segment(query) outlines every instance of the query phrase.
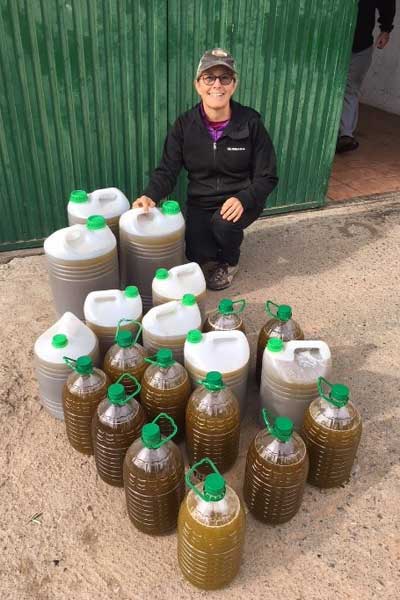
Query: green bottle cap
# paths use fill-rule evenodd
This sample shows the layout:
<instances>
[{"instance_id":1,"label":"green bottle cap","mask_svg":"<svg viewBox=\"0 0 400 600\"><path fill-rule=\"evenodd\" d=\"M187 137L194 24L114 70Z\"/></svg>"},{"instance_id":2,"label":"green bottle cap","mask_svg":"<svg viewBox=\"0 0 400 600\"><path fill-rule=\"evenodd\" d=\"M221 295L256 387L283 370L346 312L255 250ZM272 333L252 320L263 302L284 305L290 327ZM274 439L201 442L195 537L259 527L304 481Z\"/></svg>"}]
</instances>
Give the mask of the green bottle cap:
<instances>
[{"instance_id":1,"label":"green bottle cap","mask_svg":"<svg viewBox=\"0 0 400 600\"><path fill-rule=\"evenodd\" d=\"M152 448L160 444L161 440L161 431L159 426L155 423L149 423L142 426L141 438L144 445L148 448Z\"/></svg>"},{"instance_id":2,"label":"green bottle cap","mask_svg":"<svg viewBox=\"0 0 400 600\"><path fill-rule=\"evenodd\" d=\"M196 304L196 296L192 294L184 294L182 298L182 305L187 306L191 306L195 304Z\"/></svg>"},{"instance_id":3,"label":"green bottle cap","mask_svg":"<svg viewBox=\"0 0 400 600\"><path fill-rule=\"evenodd\" d=\"M162 348L157 351L156 356L156 362L158 366L166 368L172 366L176 362L174 359L173 355L172 350L171 350L167 348Z\"/></svg>"},{"instance_id":4,"label":"green bottle cap","mask_svg":"<svg viewBox=\"0 0 400 600\"><path fill-rule=\"evenodd\" d=\"M156 270L155 274L155 278L159 280L163 280L168 278L169 274L169 272L167 269L163 268L160 268Z\"/></svg>"},{"instance_id":5,"label":"green bottle cap","mask_svg":"<svg viewBox=\"0 0 400 600\"><path fill-rule=\"evenodd\" d=\"M223 381L222 374L216 371L211 371L206 374L205 379L201 382L203 386L207 389L211 391L218 391L226 387Z\"/></svg>"},{"instance_id":6,"label":"green bottle cap","mask_svg":"<svg viewBox=\"0 0 400 600\"><path fill-rule=\"evenodd\" d=\"M91 357L87 355L83 355L85 356L80 356L76 361L76 363L75 368L78 373L82 375L91 374L93 371L93 362Z\"/></svg>"},{"instance_id":7,"label":"green bottle cap","mask_svg":"<svg viewBox=\"0 0 400 600\"><path fill-rule=\"evenodd\" d=\"M86 191L82 190L76 190L72 191L69 198L70 202L79 203L83 203L88 201L88 195Z\"/></svg>"},{"instance_id":8,"label":"green bottle cap","mask_svg":"<svg viewBox=\"0 0 400 600\"><path fill-rule=\"evenodd\" d=\"M213 501L218 501L224 498L226 491L226 487L224 478L220 474L216 473L213 473L206 476L204 484L204 493L208 500Z\"/></svg>"},{"instance_id":9,"label":"green bottle cap","mask_svg":"<svg viewBox=\"0 0 400 600\"><path fill-rule=\"evenodd\" d=\"M336 401L342 405L343 406L348 403L349 397L349 388L346 386L342 384L333 384L331 390L330 395L331 399Z\"/></svg>"},{"instance_id":10,"label":"green bottle cap","mask_svg":"<svg viewBox=\"0 0 400 600\"><path fill-rule=\"evenodd\" d=\"M116 343L122 348L127 348L133 345L133 335L131 330L120 330L116 338Z\"/></svg>"},{"instance_id":11,"label":"green bottle cap","mask_svg":"<svg viewBox=\"0 0 400 600\"><path fill-rule=\"evenodd\" d=\"M277 318L282 321L287 321L291 319L292 315L292 310L291 306L287 305L279 305L277 312Z\"/></svg>"},{"instance_id":12,"label":"green bottle cap","mask_svg":"<svg viewBox=\"0 0 400 600\"><path fill-rule=\"evenodd\" d=\"M119 383L113 383L108 388L108 398L111 404L124 405L127 401L126 392L124 386Z\"/></svg>"},{"instance_id":13,"label":"green bottle cap","mask_svg":"<svg viewBox=\"0 0 400 600\"><path fill-rule=\"evenodd\" d=\"M90 215L86 221L87 230L88 229L92 231L94 230L98 230L106 227L107 223L106 224L106 220L103 216L99 215Z\"/></svg>"},{"instance_id":14,"label":"green bottle cap","mask_svg":"<svg viewBox=\"0 0 400 600\"><path fill-rule=\"evenodd\" d=\"M288 441L291 437L293 432L293 422L287 417L281 417L277 417L273 426L273 435L279 439L279 440L284 442Z\"/></svg>"},{"instance_id":15,"label":"green bottle cap","mask_svg":"<svg viewBox=\"0 0 400 600\"><path fill-rule=\"evenodd\" d=\"M279 338L269 338L267 344L267 349L272 352L279 352L283 350L284 344L283 340Z\"/></svg>"},{"instance_id":16,"label":"green bottle cap","mask_svg":"<svg viewBox=\"0 0 400 600\"><path fill-rule=\"evenodd\" d=\"M199 343L202 339L202 333L200 330L196 329L192 330L190 330L187 335L186 340L191 343Z\"/></svg>"},{"instance_id":17,"label":"green bottle cap","mask_svg":"<svg viewBox=\"0 0 400 600\"><path fill-rule=\"evenodd\" d=\"M137 286L132 286L134 285L130 286L127 286L124 291L125 296L128 298L134 298L138 296L139 295L139 291Z\"/></svg>"},{"instance_id":18,"label":"green bottle cap","mask_svg":"<svg viewBox=\"0 0 400 600\"><path fill-rule=\"evenodd\" d=\"M233 313L233 303L231 299L223 299L219 302L218 307L218 311L222 314L229 314Z\"/></svg>"},{"instance_id":19,"label":"green bottle cap","mask_svg":"<svg viewBox=\"0 0 400 600\"><path fill-rule=\"evenodd\" d=\"M53 346L54 347L58 349L63 348L68 345L68 339L66 335L61 333L62 334L57 334L52 337L52 342L51 342Z\"/></svg>"},{"instance_id":20,"label":"green bottle cap","mask_svg":"<svg viewBox=\"0 0 400 600\"><path fill-rule=\"evenodd\" d=\"M168 200L163 203L161 207L161 210L164 215L175 215L180 213L181 212L180 208L179 203L173 200Z\"/></svg>"}]
</instances>

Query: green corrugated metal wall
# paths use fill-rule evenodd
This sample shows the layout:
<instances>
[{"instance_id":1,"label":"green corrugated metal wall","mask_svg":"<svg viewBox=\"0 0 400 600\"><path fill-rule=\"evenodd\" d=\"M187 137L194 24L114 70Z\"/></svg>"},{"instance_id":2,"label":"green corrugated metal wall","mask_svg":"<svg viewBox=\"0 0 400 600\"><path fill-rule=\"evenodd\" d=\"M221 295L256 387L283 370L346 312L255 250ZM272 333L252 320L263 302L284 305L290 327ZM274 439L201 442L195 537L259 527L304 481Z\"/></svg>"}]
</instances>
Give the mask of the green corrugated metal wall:
<instances>
[{"instance_id":1,"label":"green corrugated metal wall","mask_svg":"<svg viewBox=\"0 0 400 600\"><path fill-rule=\"evenodd\" d=\"M76 188L91 189L115 185L132 198L139 193L159 158L165 133L178 114L197 101L191 84L199 57L206 48L219 45L229 48L237 59L240 73L238 100L260 111L272 135L278 153L280 185L269 201L272 212L323 205L332 158L355 16L357 0L70 0L0 0L0 250L39 245L45 236L66 223L65 207L70 190ZM182 179L176 194L184 200Z\"/></svg>"}]
</instances>

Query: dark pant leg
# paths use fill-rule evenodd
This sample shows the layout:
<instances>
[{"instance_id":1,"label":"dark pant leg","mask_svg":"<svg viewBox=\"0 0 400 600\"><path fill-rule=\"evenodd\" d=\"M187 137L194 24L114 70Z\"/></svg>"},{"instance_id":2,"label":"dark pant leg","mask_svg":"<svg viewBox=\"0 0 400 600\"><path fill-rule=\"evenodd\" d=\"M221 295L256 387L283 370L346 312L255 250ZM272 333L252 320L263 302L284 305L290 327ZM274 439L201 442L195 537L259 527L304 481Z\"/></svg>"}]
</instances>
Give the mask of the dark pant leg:
<instances>
[{"instance_id":1,"label":"dark pant leg","mask_svg":"<svg viewBox=\"0 0 400 600\"><path fill-rule=\"evenodd\" d=\"M219 251L218 261L225 262L232 266L236 265L239 261L240 253L240 247L244 236L243 231L261 215L262 208L245 210L241 217L236 223L223 219L219 209L215 211L212 217L211 222L213 236L217 243Z\"/></svg>"},{"instance_id":2,"label":"dark pant leg","mask_svg":"<svg viewBox=\"0 0 400 600\"><path fill-rule=\"evenodd\" d=\"M218 248L217 243L212 231L211 220L214 214L215 210L211 210L194 206L186 206L185 216L186 226L185 240L186 242L186 256L189 261L193 261L202 264L211 261L217 261Z\"/></svg>"}]
</instances>

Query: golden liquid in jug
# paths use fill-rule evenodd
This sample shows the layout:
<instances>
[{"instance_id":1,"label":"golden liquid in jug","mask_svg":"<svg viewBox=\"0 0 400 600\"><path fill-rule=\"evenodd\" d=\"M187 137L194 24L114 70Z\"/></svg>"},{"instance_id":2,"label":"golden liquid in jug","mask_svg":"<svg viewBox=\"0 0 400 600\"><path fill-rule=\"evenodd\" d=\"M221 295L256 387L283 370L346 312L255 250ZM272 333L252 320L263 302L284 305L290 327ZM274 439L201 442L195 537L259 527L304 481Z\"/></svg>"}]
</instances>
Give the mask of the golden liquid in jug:
<instances>
[{"instance_id":1,"label":"golden liquid in jug","mask_svg":"<svg viewBox=\"0 0 400 600\"><path fill-rule=\"evenodd\" d=\"M120 348L116 343L107 353L104 360L103 368L104 372L108 375L112 383L116 382L123 373L128 373L134 376L140 383L148 364L143 359L148 356L147 352L140 344L135 344L128 348ZM136 388L136 384L129 378L127 377L122 379L120 383L123 385L128 395L132 394ZM138 361L138 355L143 357Z\"/></svg>"},{"instance_id":2,"label":"golden liquid in jug","mask_svg":"<svg viewBox=\"0 0 400 600\"><path fill-rule=\"evenodd\" d=\"M185 417L187 402L191 392L191 384L188 375L183 382L177 386L171 389L158 389L149 384L145 377L142 380L142 388L140 394L141 403L146 412L149 421L152 421L159 413L164 412L173 418L178 428L178 432L175 439L180 440L184 437L185 427ZM166 419L162 419L158 422L162 435L166 437L170 435L172 431L172 426Z\"/></svg>"},{"instance_id":3,"label":"golden liquid in jug","mask_svg":"<svg viewBox=\"0 0 400 600\"><path fill-rule=\"evenodd\" d=\"M288 321L282 321L278 319L272 318L261 328L258 339L257 347L256 370L256 380L258 385L260 385L261 377L263 352L270 337L276 337L281 338L284 342L294 340L304 340L304 334L297 322L292 319Z\"/></svg>"}]
</instances>

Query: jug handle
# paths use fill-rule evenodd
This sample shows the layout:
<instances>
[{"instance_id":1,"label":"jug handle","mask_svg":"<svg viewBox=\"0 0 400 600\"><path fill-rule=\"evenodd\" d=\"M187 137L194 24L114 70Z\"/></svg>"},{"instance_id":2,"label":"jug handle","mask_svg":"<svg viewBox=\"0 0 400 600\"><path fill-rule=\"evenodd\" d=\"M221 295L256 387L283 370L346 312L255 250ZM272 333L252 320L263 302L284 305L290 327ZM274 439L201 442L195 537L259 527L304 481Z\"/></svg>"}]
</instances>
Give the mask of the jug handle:
<instances>
[{"instance_id":1,"label":"jug handle","mask_svg":"<svg viewBox=\"0 0 400 600\"><path fill-rule=\"evenodd\" d=\"M82 236L82 232L81 227L79 224L74 224L76 225L71 226L67 232L64 238L64 245L68 245L72 246L81 240Z\"/></svg>"},{"instance_id":2,"label":"jug handle","mask_svg":"<svg viewBox=\"0 0 400 600\"><path fill-rule=\"evenodd\" d=\"M238 314L242 313L246 305L246 301L245 299L241 299L232 302L233 305L237 304L241 304L240 305L237 310L235 310L231 313L234 314Z\"/></svg>"},{"instance_id":3,"label":"jug handle","mask_svg":"<svg viewBox=\"0 0 400 600\"><path fill-rule=\"evenodd\" d=\"M320 376L317 381L317 387L321 398L322 398L331 404L338 408L341 408L347 404L347 400L343 401L339 399L333 398L331 394L328 396L325 395L323 389L322 385L324 384L332 390L333 385L324 378L325 377Z\"/></svg>"},{"instance_id":4,"label":"jug handle","mask_svg":"<svg viewBox=\"0 0 400 600\"><path fill-rule=\"evenodd\" d=\"M191 481L191 477L196 469L200 466L204 464L208 464L211 468L217 475L221 475L213 461L207 457L205 457L196 463L192 465L192 466L187 472L185 478L187 486L194 491L194 493L198 495L201 499L207 502L216 501L209 498L198 489Z\"/></svg>"},{"instance_id":5,"label":"jug handle","mask_svg":"<svg viewBox=\"0 0 400 600\"><path fill-rule=\"evenodd\" d=\"M268 300L265 304L265 310L271 317L276 318L277 318L277 312L273 313L270 307L270 306L274 306L277 310L279 307L279 305L275 303L270 300Z\"/></svg>"},{"instance_id":6,"label":"jug handle","mask_svg":"<svg viewBox=\"0 0 400 600\"><path fill-rule=\"evenodd\" d=\"M273 433L273 429L269 420L267 411L264 407L262 410L262 414L263 420L268 431L271 435Z\"/></svg>"},{"instance_id":7,"label":"jug handle","mask_svg":"<svg viewBox=\"0 0 400 600\"><path fill-rule=\"evenodd\" d=\"M176 275L178 276L176 277L180 277L180 276L192 273L196 270L196 267L197 263L195 263L191 262L193 263L188 263L184 265L181 266L180 269Z\"/></svg>"},{"instance_id":8,"label":"jug handle","mask_svg":"<svg viewBox=\"0 0 400 600\"><path fill-rule=\"evenodd\" d=\"M178 431L178 428L173 418L168 415L169 414L163 413L159 413L156 418L151 423L155 423L162 418L164 418L168 420L172 426L173 430L171 434L169 436L162 438L160 442L158 444L154 444L154 446L152 446L152 449L157 449L159 448L169 441L175 436Z\"/></svg>"},{"instance_id":9,"label":"jug handle","mask_svg":"<svg viewBox=\"0 0 400 600\"><path fill-rule=\"evenodd\" d=\"M286 353L290 360L292 360L294 356L295 351L304 350L319 350L322 358L326 360L326 359L330 358L330 351L328 345L324 342L320 340L320 345L316 344L316 340L291 340L288 342L286 342ZM299 346L294 349L292 348L293 344L290 342L299 342Z\"/></svg>"},{"instance_id":10,"label":"jug handle","mask_svg":"<svg viewBox=\"0 0 400 600\"><path fill-rule=\"evenodd\" d=\"M123 373L117 380L115 383L121 383L121 380L125 378L129 378L130 379L135 383L136 387L136 388L133 393L128 396L126 400L130 400L138 394L141 390L141 385L137 378L132 375L129 373Z\"/></svg>"},{"instance_id":11,"label":"jug handle","mask_svg":"<svg viewBox=\"0 0 400 600\"><path fill-rule=\"evenodd\" d=\"M97 292L97 294L94 300L95 302L107 300L113 300L117 299L117 294L115 293L113 294L111 293L107 290L102 290L104 291Z\"/></svg>"},{"instance_id":12,"label":"jug handle","mask_svg":"<svg viewBox=\"0 0 400 600\"><path fill-rule=\"evenodd\" d=\"M158 312L156 314L156 318L169 314L175 311L176 306L178 302L179 301L173 301L160 305ZM172 302L174 303L172 306ZM170 306L167 305L171 304L170 305Z\"/></svg>"},{"instance_id":13,"label":"jug handle","mask_svg":"<svg viewBox=\"0 0 400 600\"><path fill-rule=\"evenodd\" d=\"M133 344L136 344L139 337L141 333L143 328L142 323L139 322L135 320L122 318L118 321L117 328L115 336L114 341L116 341L120 329L121 323L125 322L126 323L133 323L137 325L138 325L138 330L133 342Z\"/></svg>"}]
</instances>

